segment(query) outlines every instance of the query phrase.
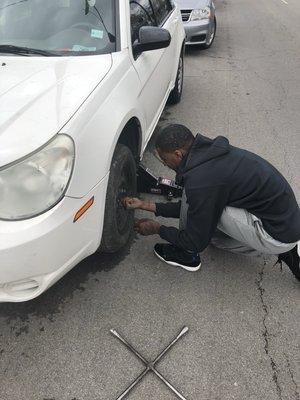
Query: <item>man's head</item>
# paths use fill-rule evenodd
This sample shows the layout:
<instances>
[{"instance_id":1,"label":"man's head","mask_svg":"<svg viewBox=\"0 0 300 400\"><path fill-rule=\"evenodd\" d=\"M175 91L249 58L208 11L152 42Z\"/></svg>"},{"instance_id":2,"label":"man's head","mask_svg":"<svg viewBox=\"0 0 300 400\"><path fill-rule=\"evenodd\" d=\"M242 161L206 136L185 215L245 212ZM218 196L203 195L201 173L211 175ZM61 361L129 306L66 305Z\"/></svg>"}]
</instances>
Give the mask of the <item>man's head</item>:
<instances>
[{"instance_id":1,"label":"man's head","mask_svg":"<svg viewBox=\"0 0 300 400\"><path fill-rule=\"evenodd\" d=\"M171 124L162 129L161 130L156 140L156 144L155 145L157 153L163 164L176 171L184 156L188 151L190 147L194 140L194 137L191 131L186 127L182 125L176 124Z\"/></svg>"}]
</instances>

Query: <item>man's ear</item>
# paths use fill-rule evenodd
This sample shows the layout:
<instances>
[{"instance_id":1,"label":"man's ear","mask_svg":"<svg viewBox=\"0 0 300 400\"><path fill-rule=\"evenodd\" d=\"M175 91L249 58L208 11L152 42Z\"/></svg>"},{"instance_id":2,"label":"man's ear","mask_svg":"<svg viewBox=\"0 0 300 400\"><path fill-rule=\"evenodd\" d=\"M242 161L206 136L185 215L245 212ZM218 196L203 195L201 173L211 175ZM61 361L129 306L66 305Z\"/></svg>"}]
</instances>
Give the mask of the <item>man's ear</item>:
<instances>
[{"instance_id":1,"label":"man's ear","mask_svg":"<svg viewBox=\"0 0 300 400\"><path fill-rule=\"evenodd\" d=\"M180 158L182 160L184 156L181 150L175 150L175 152L174 152L178 158Z\"/></svg>"}]
</instances>

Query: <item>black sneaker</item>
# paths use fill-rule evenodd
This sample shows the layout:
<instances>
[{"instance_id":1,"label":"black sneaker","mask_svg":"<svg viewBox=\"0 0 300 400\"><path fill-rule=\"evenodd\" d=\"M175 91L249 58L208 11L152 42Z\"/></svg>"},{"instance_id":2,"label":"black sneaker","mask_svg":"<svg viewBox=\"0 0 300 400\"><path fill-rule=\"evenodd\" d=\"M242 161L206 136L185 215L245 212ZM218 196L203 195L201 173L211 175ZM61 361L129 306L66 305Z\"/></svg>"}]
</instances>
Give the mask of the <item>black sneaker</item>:
<instances>
[{"instance_id":1,"label":"black sneaker","mask_svg":"<svg viewBox=\"0 0 300 400\"><path fill-rule=\"evenodd\" d=\"M280 263L283 261L289 268L296 278L300 281L300 276L299 257L298 253L297 244L293 249L285 253L280 254L278 257L278 262Z\"/></svg>"},{"instance_id":2,"label":"black sneaker","mask_svg":"<svg viewBox=\"0 0 300 400\"><path fill-rule=\"evenodd\" d=\"M188 252L184 250L170 244L164 243L159 243L154 246L154 252L159 259L165 262L170 265L174 266L178 266L188 271L196 271L200 269L201 265L201 261L200 256L196 253Z\"/></svg>"}]
</instances>

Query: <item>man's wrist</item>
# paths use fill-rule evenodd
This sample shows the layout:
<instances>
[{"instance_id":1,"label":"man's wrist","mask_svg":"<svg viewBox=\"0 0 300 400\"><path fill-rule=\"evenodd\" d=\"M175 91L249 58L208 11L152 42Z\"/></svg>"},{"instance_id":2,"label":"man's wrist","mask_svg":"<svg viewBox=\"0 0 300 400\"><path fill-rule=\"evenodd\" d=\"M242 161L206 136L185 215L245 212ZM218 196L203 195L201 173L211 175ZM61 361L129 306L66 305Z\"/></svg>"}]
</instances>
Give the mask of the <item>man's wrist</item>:
<instances>
[{"instance_id":1,"label":"man's wrist","mask_svg":"<svg viewBox=\"0 0 300 400\"><path fill-rule=\"evenodd\" d=\"M161 225L161 224L157 222L156 231L155 233L158 234L160 233Z\"/></svg>"},{"instance_id":2,"label":"man's wrist","mask_svg":"<svg viewBox=\"0 0 300 400\"><path fill-rule=\"evenodd\" d=\"M147 211L149 211L155 213L156 211L156 207L155 203L148 201L144 201L143 200L141 209Z\"/></svg>"}]
</instances>

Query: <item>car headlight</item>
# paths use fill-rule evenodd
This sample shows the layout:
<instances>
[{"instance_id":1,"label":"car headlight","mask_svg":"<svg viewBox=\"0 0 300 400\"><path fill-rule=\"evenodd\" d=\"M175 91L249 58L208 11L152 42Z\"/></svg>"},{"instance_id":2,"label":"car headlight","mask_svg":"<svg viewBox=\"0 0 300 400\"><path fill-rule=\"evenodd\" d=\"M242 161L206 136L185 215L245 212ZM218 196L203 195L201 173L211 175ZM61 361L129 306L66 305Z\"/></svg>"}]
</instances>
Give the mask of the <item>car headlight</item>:
<instances>
[{"instance_id":1,"label":"car headlight","mask_svg":"<svg viewBox=\"0 0 300 400\"><path fill-rule=\"evenodd\" d=\"M200 20L205 19L209 19L211 16L211 11L210 7L206 7L202 9L194 9L191 14L190 21Z\"/></svg>"},{"instance_id":2,"label":"car headlight","mask_svg":"<svg viewBox=\"0 0 300 400\"><path fill-rule=\"evenodd\" d=\"M71 177L74 161L74 154L75 152L73 140L68 136L59 134L49 143L37 152L22 160L0 170L0 219L9 220L19 220L31 218L47 211L59 202L64 195Z\"/></svg>"}]
</instances>

